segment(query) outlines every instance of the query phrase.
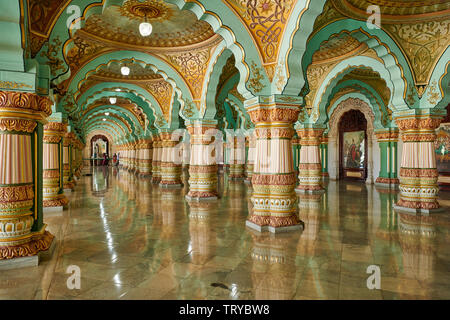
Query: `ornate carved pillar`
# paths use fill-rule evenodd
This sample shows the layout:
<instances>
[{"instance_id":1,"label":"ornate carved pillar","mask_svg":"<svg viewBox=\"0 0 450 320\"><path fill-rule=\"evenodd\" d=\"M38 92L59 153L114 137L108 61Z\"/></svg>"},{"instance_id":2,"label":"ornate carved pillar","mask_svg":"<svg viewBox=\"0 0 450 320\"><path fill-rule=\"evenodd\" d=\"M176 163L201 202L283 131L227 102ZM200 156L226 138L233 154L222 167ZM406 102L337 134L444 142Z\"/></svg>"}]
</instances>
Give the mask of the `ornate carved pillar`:
<instances>
[{"instance_id":1,"label":"ornate carved pillar","mask_svg":"<svg viewBox=\"0 0 450 320\"><path fill-rule=\"evenodd\" d=\"M299 167L299 184L296 189L296 192L303 193L309 193L324 192L322 185L322 177L321 173L322 169L320 156L319 147L324 129L322 128L302 128L296 131L301 140L300 160Z\"/></svg>"},{"instance_id":2,"label":"ornate carved pillar","mask_svg":"<svg viewBox=\"0 0 450 320\"><path fill-rule=\"evenodd\" d=\"M51 113L51 100L32 93L0 91L0 260L31 256L36 256L38 252L47 250L51 244L54 236L45 230L46 226L43 222L42 205L42 139L43 131L42 124Z\"/></svg>"},{"instance_id":3,"label":"ornate carved pillar","mask_svg":"<svg viewBox=\"0 0 450 320\"><path fill-rule=\"evenodd\" d=\"M254 163L256 147L256 138L253 130L250 135L245 139L248 140L248 150L246 168L246 182L251 183L253 174L254 167Z\"/></svg>"},{"instance_id":4,"label":"ornate carved pillar","mask_svg":"<svg viewBox=\"0 0 450 320\"><path fill-rule=\"evenodd\" d=\"M398 186L399 182L397 175L397 147L399 134L397 129L388 130L378 131L375 134L377 138L379 144L380 152L380 171L375 183L377 186L381 186L390 188L394 188Z\"/></svg>"},{"instance_id":5,"label":"ornate carved pillar","mask_svg":"<svg viewBox=\"0 0 450 320\"><path fill-rule=\"evenodd\" d=\"M188 169L189 168L190 160L190 148L191 150L190 141L190 137L186 132L183 137L183 143L182 147L183 147L182 151L183 167L184 168Z\"/></svg>"},{"instance_id":6,"label":"ornate carved pillar","mask_svg":"<svg viewBox=\"0 0 450 320\"><path fill-rule=\"evenodd\" d=\"M230 138L229 148L230 154L230 158L229 165L230 163L229 179L241 179L245 178L245 137L238 136L234 136Z\"/></svg>"},{"instance_id":7,"label":"ornate carved pillar","mask_svg":"<svg viewBox=\"0 0 450 320\"><path fill-rule=\"evenodd\" d=\"M437 184L438 174L434 147L434 143L436 139L436 134L435 130L439 127L441 119L438 116L428 115L421 116L417 115L409 117L397 117L396 122L400 130L403 144L402 156L400 174L400 199L394 207L397 210L427 215L431 211L440 208L437 198L439 188Z\"/></svg>"},{"instance_id":8,"label":"ornate carved pillar","mask_svg":"<svg viewBox=\"0 0 450 320\"><path fill-rule=\"evenodd\" d=\"M180 142L181 137L174 135L170 132L165 132L161 134L163 150L161 161L161 178L160 187L171 188L177 188L182 187L181 175L182 171L182 165L178 147L177 147Z\"/></svg>"},{"instance_id":9,"label":"ornate carved pillar","mask_svg":"<svg viewBox=\"0 0 450 320\"><path fill-rule=\"evenodd\" d=\"M161 139L159 135L154 138L153 144L153 148L152 169L152 183L159 183L161 180L160 164L161 148Z\"/></svg>"},{"instance_id":10,"label":"ornate carved pillar","mask_svg":"<svg viewBox=\"0 0 450 320\"><path fill-rule=\"evenodd\" d=\"M137 141L134 141L130 143L130 147L129 166L129 170L133 172L135 172L137 168L136 163L137 145Z\"/></svg>"},{"instance_id":11,"label":"ornate carved pillar","mask_svg":"<svg viewBox=\"0 0 450 320\"><path fill-rule=\"evenodd\" d=\"M212 200L217 199L218 195L217 188L217 172L218 170L216 162L216 143L217 143L215 135L217 131L216 127L217 123L213 121L196 121L192 122L188 122L187 127L190 134L191 149L190 153L189 180L190 190L186 197L189 200Z\"/></svg>"},{"instance_id":12,"label":"ornate carved pillar","mask_svg":"<svg viewBox=\"0 0 450 320\"><path fill-rule=\"evenodd\" d=\"M65 133L63 145L64 145L63 154L63 187L65 192L70 192L72 191L74 187L74 183L72 173L73 162L71 148L72 150L73 138L73 133Z\"/></svg>"},{"instance_id":13,"label":"ornate carved pillar","mask_svg":"<svg viewBox=\"0 0 450 320\"><path fill-rule=\"evenodd\" d=\"M147 139L143 139L141 146L139 159L139 171L141 176L146 177L151 176L152 172L152 139L150 138L145 138Z\"/></svg>"},{"instance_id":14,"label":"ornate carved pillar","mask_svg":"<svg viewBox=\"0 0 450 320\"><path fill-rule=\"evenodd\" d=\"M293 164L293 157L291 140L294 134L293 123L297 121L300 108L296 106L290 106L278 102L275 106L258 104L247 109L252 120L255 124L256 144L255 164L252 179L253 190L252 201L254 207L253 212L247 221L246 225L259 231L263 231L267 229L271 232L285 231L291 229L302 229L297 214L297 197L294 191L296 180Z\"/></svg>"},{"instance_id":15,"label":"ornate carved pillar","mask_svg":"<svg viewBox=\"0 0 450 320\"><path fill-rule=\"evenodd\" d=\"M58 122L48 122L44 127L44 136L43 155L44 159L43 164L43 205L45 211L63 210L63 207L67 205L69 202L64 193L63 182L63 147L64 143L63 138L67 131L67 124Z\"/></svg>"}]
</instances>

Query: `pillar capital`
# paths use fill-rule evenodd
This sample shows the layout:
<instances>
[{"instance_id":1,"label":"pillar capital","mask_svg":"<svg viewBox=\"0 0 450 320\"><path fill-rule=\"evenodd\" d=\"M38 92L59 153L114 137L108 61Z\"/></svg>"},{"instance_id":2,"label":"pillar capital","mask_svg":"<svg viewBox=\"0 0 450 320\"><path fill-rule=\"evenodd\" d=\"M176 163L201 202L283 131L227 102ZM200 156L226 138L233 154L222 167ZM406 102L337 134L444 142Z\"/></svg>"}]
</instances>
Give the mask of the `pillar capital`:
<instances>
[{"instance_id":1,"label":"pillar capital","mask_svg":"<svg viewBox=\"0 0 450 320\"><path fill-rule=\"evenodd\" d=\"M383 142L398 141L399 136L399 132L397 128L389 128L391 129L387 129L379 130L375 131L375 135L377 138L378 142Z\"/></svg>"},{"instance_id":2,"label":"pillar capital","mask_svg":"<svg viewBox=\"0 0 450 320\"><path fill-rule=\"evenodd\" d=\"M297 129L297 133L300 139L302 147L303 146L319 146L323 138L323 134L325 130L325 128L309 127L305 127L307 128L299 128Z\"/></svg>"},{"instance_id":3,"label":"pillar capital","mask_svg":"<svg viewBox=\"0 0 450 320\"><path fill-rule=\"evenodd\" d=\"M14 91L0 91L0 116L4 124L5 118L21 118L22 121L16 122L24 124L31 120L40 121L38 122L44 123L46 118L52 114L51 107L53 103L48 97L38 95L34 93L30 93Z\"/></svg>"}]
</instances>

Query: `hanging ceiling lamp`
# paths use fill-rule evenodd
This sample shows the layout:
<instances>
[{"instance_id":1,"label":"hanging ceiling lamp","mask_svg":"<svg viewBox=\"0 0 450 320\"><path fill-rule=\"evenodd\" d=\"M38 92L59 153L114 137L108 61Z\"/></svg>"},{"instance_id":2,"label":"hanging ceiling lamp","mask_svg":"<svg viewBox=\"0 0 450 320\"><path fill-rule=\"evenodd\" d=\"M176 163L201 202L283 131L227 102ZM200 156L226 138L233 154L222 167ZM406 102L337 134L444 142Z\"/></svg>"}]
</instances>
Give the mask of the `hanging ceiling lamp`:
<instances>
[{"instance_id":1,"label":"hanging ceiling lamp","mask_svg":"<svg viewBox=\"0 0 450 320\"><path fill-rule=\"evenodd\" d=\"M113 97L109 97L111 98L109 99L111 104L115 104L117 102L117 98Z\"/></svg>"},{"instance_id":2,"label":"hanging ceiling lamp","mask_svg":"<svg viewBox=\"0 0 450 320\"><path fill-rule=\"evenodd\" d=\"M127 76L130 74L130 68L126 66L122 66L121 69L121 71L122 75Z\"/></svg>"},{"instance_id":3,"label":"hanging ceiling lamp","mask_svg":"<svg viewBox=\"0 0 450 320\"><path fill-rule=\"evenodd\" d=\"M145 9L144 14L145 16L144 21L145 22L140 23L139 27L139 31L142 36L145 37L150 36L150 35L152 32L153 27L152 26L148 21L147 23L147 12Z\"/></svg>"}]
</instances>

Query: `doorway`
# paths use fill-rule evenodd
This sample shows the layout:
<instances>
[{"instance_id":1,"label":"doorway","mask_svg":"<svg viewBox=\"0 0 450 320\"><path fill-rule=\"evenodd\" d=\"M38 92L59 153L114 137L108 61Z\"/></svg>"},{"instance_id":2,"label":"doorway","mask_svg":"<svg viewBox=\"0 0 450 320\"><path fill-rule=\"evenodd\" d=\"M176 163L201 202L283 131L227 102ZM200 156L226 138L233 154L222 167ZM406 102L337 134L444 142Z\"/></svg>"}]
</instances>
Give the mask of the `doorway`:
<instances>
[{"instance_id":1,"label":"doorway","mask_svg":"<svg viewBox=\"0 0 450 320\"><path fill-rule=\"evenodd\" d=\"M365 181L367 177L367 156L368 152L367 133L367 121L363 113L358 110L350 110L343 114L340 119L338 127L339 133L339 175L340 179Z\"/></svg>"}]
</instances>

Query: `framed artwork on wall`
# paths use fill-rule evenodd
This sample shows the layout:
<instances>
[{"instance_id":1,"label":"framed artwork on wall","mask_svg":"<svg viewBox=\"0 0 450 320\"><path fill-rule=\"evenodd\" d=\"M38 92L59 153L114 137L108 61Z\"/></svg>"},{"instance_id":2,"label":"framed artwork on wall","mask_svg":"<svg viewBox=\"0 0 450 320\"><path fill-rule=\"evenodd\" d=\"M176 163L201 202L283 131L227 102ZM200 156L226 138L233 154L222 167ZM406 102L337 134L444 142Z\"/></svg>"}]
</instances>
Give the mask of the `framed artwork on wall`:
<instances>
[{"instance_id":1,"label":"framed artwork on wall","mask_svg":"<svg viewBox=\"0 0 450 320\"><path fill-rule=\"evenodd\" d=\"M343 164L345 169L363 169L365 161L365 131L356 131L352 132L343 132L343 154L344 160Z\"/></svg>"}]
</instances>

